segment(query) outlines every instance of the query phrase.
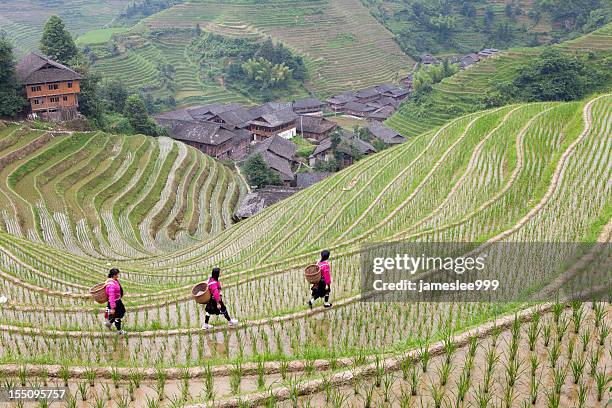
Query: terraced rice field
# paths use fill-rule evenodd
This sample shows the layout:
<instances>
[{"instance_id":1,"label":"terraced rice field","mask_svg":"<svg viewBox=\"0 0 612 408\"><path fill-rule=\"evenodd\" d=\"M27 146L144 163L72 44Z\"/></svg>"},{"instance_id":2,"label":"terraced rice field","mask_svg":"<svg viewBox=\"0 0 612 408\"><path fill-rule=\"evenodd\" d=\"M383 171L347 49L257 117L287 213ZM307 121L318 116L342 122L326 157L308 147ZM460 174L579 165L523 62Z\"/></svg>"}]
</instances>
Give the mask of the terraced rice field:
<instances>
[{"instance_id":1,"label":"terraced rice field","mask_svg":"<svg viewBox=\"0 0 612 408\"><path fill-rule=\"evenodd\" d=\"M429 108L421 110L410 108L406 105L399 109L386 123L405 136L412 136L428 130L464 113L482 109L480 101L481 96L494 88L496 84L513 78L517 68L527 64L541 52L541 48L524 48L506 51L497 56L480 62L434 85L432 94L433 106ZM612 53L612 23L592 33L572 41L562 43L558 48L570 52L596 51L606 53Z\"/></svg>"},{"instance_id":2,"label":"terraced rice field","mask_svg":"<svg viewBox=\"0 0 612 408\"><path fill-rule=\"evenodd\" d=\"M58 2L53 1L19 0L7 0L0 3L0 28L7 32L15 48L18 57L37 49L44 25L50 16L57 15L62 18L73 35L79 35L91 30L101 28L112 23L113 19L119 14L130 1L126 0L102 0L94 2L87 0L69 0Z\"/></svg>"},{"instance_id":3,"label":"terraced rice field","mask_svg":"<svg viewBox=\"0 0 612 408\"><path fill-rule=\"evenodd\" d=\"M237 92L228 89L216 81L212 81L201 76L196 58L192 53L190 47L193 37L190 32L175 32L171 31L143 41L138 47L128 49L123 53L114 57L104 58L97 61L94 68L108 78L120 78L130 89L138 89L153 90L162 95L165 91L161 91L161 65L170 64L175 68L174 81L175 88L172 93L179 106L197 104L237 102L247 104L251 103L248 99Z\"/></svg>"},{"instance_id":4,"label":"terraced rice field","mask_svg":"<svg viewBox=\"0 0 612 408\"><path fill-rule=\"evenodd\" d=\"M0 157L2 178L0 208L2 231L20 239L43 243L57 249L81 256L102 259L121 259L148 256L178 249L231 225L230 215L241 194L240 180L231 170L196 150L168 138L132 137L114 136L98 132L82 133L36 130L17 124L8 124L0 130ZM216 184L223 187L220 191L214 192L202 189L206 184Z\"/></svg>"},{"instance_id":5,"label":"terraced rice field","mask_svg":"<svg viewBox=\"0 0 612 408\"><path fill-rule=\"evenodd\" d=\"M248 1L221 2L214 0L197 0L180 4L148 18L141 23L141 29L179 28L192 28L199 24L205 30L227 35L248 37L259 36L272 36L305 57L311 72L311 80L307 85L310 91L322 96L326 96L342 91L361 88L398 79L400 72L408 72L414 63L399 49L393 39L393 35L378 23L359 0L307 1L281 0L255 4Z\"/></svg>"},{"instance_id":6,"label":"terraced rice field","mask_svg":"<svg viewBox=\"0 0 612 408\"><path fill-rule=\"evenodd\" d=\"M68 386L73 394L67 406L113 402L112 406L150 406L205 403L209 406L348 406L405 406L404 398L414 406L436 406L443 399L453 404L461 391L465 403L487 399L496 406L518 407L530 402L532 387L540 387L535 406L553 406L550 401L584 401L585 407L603 407L610 396L605 384L610 375L610 308L608 304L573 304L571 311L563 304L529 304L520 295L513 303L390 303L360 302L360 245L401 239L413 242L478 242L477 253L493 255L489 249L494 242L574 242L611 240L612 94L581 102L514 105L457 118L406 143L371 156L222 232L220 223L227 218L225 184L203 182L209 205L199 206L206 230L215 232L188 247L164 254L113 262L120 268L128 313L123 321L129 335L119 336L103 329L101 312L89 298L87 289L104 278L108 265L89 256L72 254L47 245L0 232L2 292L9 300L0 310L0 353L4 375L9 384L46 383ZM190 299L191 285L204 279L213 265L221 265L224 301L240 323L231 329L216 319L212 330L201 330L205 310ZM304 267L315 260L321 248L332 249L332 309L307 308L308 286L302 276ZM533 275L517 279L512 272L522 267L520 258L499 266L509 288L519 295L555 287L557 279L542 280L539 266L533 266ZM606 251L594 250L587 253L558 253L559 264L567 265L560 278L573 276L588 260L587 270L606 274ZM91 178L82 177L66 191L51 189L77 199L85 213L117 208L93 189L82 189ZM4 175L3 194L17 207L33 207L38 192L25 193L20 186L30 178ZM135 137L109 149L117 155L127 150L124 143L133 143L133 160L155 148L141 146L147 142ZM39 183L54 165L51 155L28 174ZM174 146L163 151L177 157L175 175L186 160L185 152ZM27 131L23 138L38 139L45 135ZM45 152L65 139L47 141ZM209 166L209 176L223 170L222 166ZM140 225L156 225L155 216L145 219ZM123 161L115 165L128 173L131 167ZM4 168L18 169L15 156ZM19 127L2 130L5 138ZM139 201L118 199L125 206ZM14 225L35 224L28 219Z\"/></svg>"}]
</instances>

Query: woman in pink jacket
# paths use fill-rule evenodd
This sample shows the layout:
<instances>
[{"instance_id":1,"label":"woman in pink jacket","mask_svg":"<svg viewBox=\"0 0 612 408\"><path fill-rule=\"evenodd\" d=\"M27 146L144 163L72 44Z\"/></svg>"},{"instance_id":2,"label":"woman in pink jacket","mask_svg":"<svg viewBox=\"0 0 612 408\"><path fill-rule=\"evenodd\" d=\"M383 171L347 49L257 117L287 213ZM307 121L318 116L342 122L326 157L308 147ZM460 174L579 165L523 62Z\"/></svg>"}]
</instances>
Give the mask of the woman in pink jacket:
<instances>
[{"instance_id":1,"label":"woman in pink jacket","mask_svg":"<svg viewBox=\"0 0 612 408\"><path fill-rule=\"evenodd\" d=\"M109 271L105 289L108 296L108 302L107 307L108 319L105 323L106 327L110 330L114 322L118 334L127 334L121 327L121 320L124 316L126 311L122 301L123 294L123 290L118 280L119 270L114 268Z\"/></svg>"},{"instance_id":2,"label":"woman in pink jacket","mask_svg":"<svg viewBox=\"0 0 612 408\"><path fill-rule=\"evenodd\" d=\"M331 270L329 260L330 254L330 250L323 250L321 253L321 260L317 264L321 271L321 280L313 285L311 289L312 297L308 302L309 307L312 309L314 301L319 298L324 298L324 308L329 308L333 305L329 301L329 297L331 289Z\"/></svg>"},{"instance_id":3,"label":"woman in pink jacket","mask_svg":"<svg viewBox=\"0 0 612 408\"><path fill-rule=\"evenodd\" d=\"M206 305L206 309L205 322L203 326L204 329L211 329L213 326L209 322L211 315L218 315L222 314L227 320L229 325L234 327L239 321L235 319L231 319L226 307L222 301L221 290L221 286L219 282L220 268L214 267L211 276L207 282L208 288L211 293L211 300Z\"/></svg>"}]
</instances>

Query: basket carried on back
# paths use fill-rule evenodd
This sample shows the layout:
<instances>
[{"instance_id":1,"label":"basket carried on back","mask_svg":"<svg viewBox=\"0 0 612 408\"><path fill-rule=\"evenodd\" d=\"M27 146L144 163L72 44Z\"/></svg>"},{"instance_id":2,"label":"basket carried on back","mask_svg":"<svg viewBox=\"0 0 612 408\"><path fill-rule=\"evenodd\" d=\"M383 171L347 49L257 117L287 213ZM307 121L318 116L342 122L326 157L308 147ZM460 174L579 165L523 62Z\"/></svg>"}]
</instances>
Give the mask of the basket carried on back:
<instances>
[{"instance_id":1,"label":"basket carried on back","mask_svg":"<svg viewBox=\"0 0 612 408\"><path fill-rule=\"evenodd\" d=\"M314 284L318 283L321 279L321 271L318 265L314 264L306 267L304 274L304 275L306 279L309 283Z\"/></svg>"},{"instance_id":2,"label":"basket carried on back","mask_svg":"<svg viewBox=\"0 0 612 408\"><path fill-rule=\"evenodd\" d=\"M91 288L89 292L93 299L98 303L103 304L108 302L108 296L105 289L106 287L106 283L101 283L95 285Z\"/></svg>"},{"instance_id":3,"label":"basket carried on back","mask_svg":"<svg viewBox=\"0 0 612 408\"><path fill-rule=\"evenodd\" d=\"M208 287L207 282L202 282L192 287L192 294L193 298L197 303L201 304L205 304L209 302L211 298L211 293Z\"/></svg>"}]
</instances>

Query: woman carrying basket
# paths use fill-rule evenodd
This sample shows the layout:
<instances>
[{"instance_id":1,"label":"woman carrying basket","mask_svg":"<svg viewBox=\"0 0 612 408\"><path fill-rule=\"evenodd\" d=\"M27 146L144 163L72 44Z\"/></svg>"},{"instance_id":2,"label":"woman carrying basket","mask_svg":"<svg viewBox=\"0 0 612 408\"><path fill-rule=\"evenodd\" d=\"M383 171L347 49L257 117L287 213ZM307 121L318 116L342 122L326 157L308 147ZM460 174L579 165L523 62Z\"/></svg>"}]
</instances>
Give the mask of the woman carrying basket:
<instances>
[{"instance_id":1,"label":"woman carrying basket","mask_svg":"<svg viewBox=\"0 0 612 408\"><path fill-rule=\"evenodd\" d=\"M324 298L324 307L329 309L332 305L329 301L330 287L331 283L330 262L329 264L330 250L323 250L321 253L321 260L317 264L321 271L321 280L313 285L311 289L312 297L308 302L309 307L312 309L314 301L319 298Z\"/></svg>"},{"instance_id":2,"label":"woman carrying basket","mask_svg":"<svg viewBox=\"0 0 612 408\"><path fill-rule=\"evenodd\" d=\"M221 286L219 282L220 268L214 267L211 276L207 282L208 288L211 294L211 299L206 305L206 311L205 322L202 329L210 329L214 326L209 323L211 315L218 315L222 314L228 322L228 325L232 326L237 324L238 320L229 318L230 316L222 300L221 291Z\"/></svg>"},{"instance_id":3,"label":"woman carrying basket","mask_svg":"<svg viewBox=\"0 0 612 408\"><path fill-rule=\"evenodd\" d=\"M109 271L108 278L106 282L105 290L108 297L107 311L108 319L105 323L106 327L110 330L114 322L118 334L127 334L121 327L121 320L124 316L126 311L122 301L123 294L123 290L118 280L119 270L114 268Z\"/></svg>"}]
</instances>

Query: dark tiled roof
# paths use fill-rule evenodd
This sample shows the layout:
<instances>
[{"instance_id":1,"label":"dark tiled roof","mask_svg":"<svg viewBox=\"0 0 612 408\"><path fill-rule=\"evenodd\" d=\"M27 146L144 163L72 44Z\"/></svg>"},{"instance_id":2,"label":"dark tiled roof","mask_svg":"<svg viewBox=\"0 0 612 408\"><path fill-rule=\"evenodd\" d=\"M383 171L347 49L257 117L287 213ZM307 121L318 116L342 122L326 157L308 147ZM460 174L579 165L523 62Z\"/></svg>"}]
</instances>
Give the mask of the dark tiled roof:
<instances>
[{"instance_id":1,"label":"dark tiled roof","mask_svg":"<svg viewBox=\"0 0 612 408\"><path fill-rule=\"evenodd\" d=\"M375 86L357 91L355 95L358 98L366 98L379 95L382 92Z\"/></svg>"},{"instance_id":2,"label":"dark tiled roof","mask_svg":"<svg viewBox=\"0 0 612 408\"><path fill-rule=\"evenodd\" d=\"M311 133L316 133L321 134L331 130L337 127L337 124L324 118L320 117L311 116L303 115L298 119L296 123L298 131L302 132Z\"/></svg>"},{"instance_id":3,"label":"dark tiled roof","mask_svg":"<svg viewBox=\"0 0 612 408\"><path fill-rule=\"evenodd\" d=\"M270 168L280 173L281 177L284 181L294 181L295 176L291 168L291 161L277 155L269 151L260 152Z\"/></svg>"},{"instance_id":4,"label":"dark tiled roof","mask_svg":"<svg viewBox=\"0 0 612 408\"><path fill-rule=\"evenodd\" d=\"M310 109L321 108L325 106L325 103L316 98L304 98L306 99L296 100L293 104L293 108L296 109Z\"/></svg>"},{"instance_id":5,"label":"dark tiled roof","mask_svg":"<svg viewBox=\"0 0 612 408\"><path fill-rule=\"evenodd\" d=\"M176 120L193 121L194 117L190 114L188 109L180 109L172 111L163 112L154 116L155 121L164 120Z\"/></svg>"},{"instance_id":6,"label":"dark tiled roof","mask_svg":"<svg viewBox=\"0 0 612 408\"><path fill-rule=\"evenodd\" d=\"M235 127L242 128L247 126L249 121L252 119L251 116L247 110L241 107L242 108L221 112L216 115L226 124Z\"/></svg>"},{"instance_id":7,"label":"dark tiled roof","mask_svg":"<svg viewBox=\"0 0 612 408\"><path fill-rule=\"evenodd\" d=\"M284 125L295 121L298 117L298 115L294 113L292 109L285 109L282 110L264 114L259 117L255 118L252 122L262 126L275 127Z\"/></svg>"},{"instance_id":8,"label":"dark tiled roof","mask_svg":"<svg viewBox=\"0 0 612 408\"><path fill-rule=\"evenodd\" d=\"M322 140L316 147L314 151L311 155L312 158L312 156L316 156L330 149L331 149L332 143L330 138L325 138L327 139Z\"/></svg>"},{"instance_id":9,"label":"dark tiled roof","mask_svg":"<svg viewBox=\"0 0 612 408\"><path fill-rule=\"evenodd\" d=\"M403 143L406 139L394 130L379 122L374 122L368 123L368 128L371 134L388 144L396 144Z\"/></svg>"},{"instance_id":10,"label":"dark tiled roof","mask_svg":"<svg viewBox=\"0 0 612 408\"><path fill-rule=\"evenodd\" d=\"M282 136L275 135L256 145L254 149L255 152L262 152L269 151L275 154L288 160L293 161L297 147L294 143L281 137Z\"/></svg>"},{"instance_id":11,"label":"dark tiled roof","mask_svg":"<svg viewBox=\"0 0 612 408\"><path fill-rule=\"evenodd\" d=\"M317 183L330 176L333 173L325 172L313 172L309 173L296 173L296 186L299 188L306 188L311 186Z\"/></svg>"},{"instance_id":12,"label":"dark tiled roof","mask_svg":"<svg viewBox=\"0 0 612 408\"><path fill-rule=\"evenodd\" d=\"M32 52L21 59L18 63L16 67L17 74L20 82L26 85L62 81L80 80L82 76L71 69L40 54Z\"/></svg>"},{"instance_id":13,"label":"dark tiled roof","mask_svg":"<svg viewBox=\"0 0 612 408\"><path fill-rule=\"evenodd\" d=\"M350 102L355 101L357 98L354 93L350 92L346 92L348 93L339 94L334 96L327 100L331 104L342 104Z\"/></svg>"},{"instance_id":14,"label":"dark tiled roof","mask_svg":"<svg viewBox=\"0 0 612 408\"><path fill-rule=\"evenodd\" d=\"M384 106L369 114L368 117L375 119L383 120L388 118L395 112L395 108L392 106Z\"/></svg>"},{"instance_id":15,"label":"dark tiled roof","mask_svg":"<svg viewBox=\"0 0 612 408\"><path fill-rule=\"evenodd\" d=\"M160 125L168 128L171 137L178 140L194 142L210 145L219 145L231 139L235 136L231 131L221 128L219 124L215 124L206 122L200 123L200 122L169 119L161 119L157 118L156 121Z\"/></svg>"},{"instance_id":16,"label":"dark tiled roof","mask_svg":"<svg viewBox=\"0 0 612 408\"><path fill-rule=\"evenodd\" d=\"M341 150L350 155L352 152L351 147L354 147L363 154L366 154L376 152L376 149L369 143L356 137L353 133L343 129L340 131L341 141L337 149ZM331 138L326 138L318 145L310 157L316 156L327 151L332 148L332 143Z\"/></svg>"},{"instance_id":17,"label":"dark tiled roof","mask_svg":"<svg viewBox=\"0 0 612 408\"><path fill-rule=\"evenodd\" d=\"M362 103L356 102L350 102L345 105L345 109L348 110L359 112L363 112L364 113L374 111L376 108L367 105Z\"/></svg>"},{"instance_id":18,"label":"dark tiled roof","mask_svg":"<svg viewBox=\"0 0 612 408\"><path fill-rule=\"evenodd\" d=\"M433 56L429 54L426 54L421 57L421 62L425 64L436 64L438 63L438 59Z\"/></svg>"},{"instance_id":19,"label":"dark tiled roof","mask_svg":"<svg viewBox=\"0 0 612 408\"><path fill-rule=\"evenodd\" d=\"M236 216L240 218L245 218L253 216L265 208L270 206L286 198L300 190L296 188L269 186L264 188L258 189L250 193L243 199L239 209L236 212Z\"/></svg>"}]
</instances>

